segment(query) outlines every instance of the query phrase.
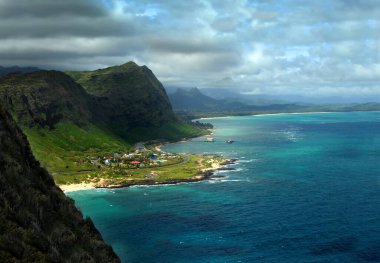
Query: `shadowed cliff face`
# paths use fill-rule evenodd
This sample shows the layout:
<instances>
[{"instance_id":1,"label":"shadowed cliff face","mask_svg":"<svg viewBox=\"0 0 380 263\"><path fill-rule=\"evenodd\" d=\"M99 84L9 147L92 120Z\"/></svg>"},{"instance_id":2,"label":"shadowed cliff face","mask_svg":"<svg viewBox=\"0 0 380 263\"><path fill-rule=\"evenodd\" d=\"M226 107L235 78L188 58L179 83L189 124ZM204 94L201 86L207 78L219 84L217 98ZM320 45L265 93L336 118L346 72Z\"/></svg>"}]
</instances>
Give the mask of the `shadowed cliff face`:
<instances>
[{"instance_id":1,"label":"shadowed cliff face","mask_svg":"<svg viewBox=\"0 0 380 263\"><path fill-rule=\"evenodd\" d=\"M21 130L17 128L11 117L0 108L0 144L1 148L0 155L0 262L121 262L110 246L106 245L90 219L85 219L75 206L72 200L66 197L60 189L56 187L52 178L39 164L32 155L29 145Z\"/></svg>"},{"instance_id":2,"label":"shadowed cliff face","mask_svg":"<svg viewBox=\"0 0 380 263\"><path fill-rule=\"evenodd\" d=\"M154 75L151 70L144 66L139 66L132 61L122 65L93 71L73 72L67 72L75 81L81 85L92 95L98 98L102 114L105 114L110 125L126 129L133 127L147 127L151 126L156 127L171 121L177 121L166 93L163 86Z\"/></svg>"},{"instance_id":3,"label":"shadowed cliff face","mask_svg":"<svg viewBox=\"0 0 380 263\"><path fill-rule=\"evenodd\" d=\"M92 99L81 86L74 82L70 77L63 73L58 71L38 71L30 73L14 73L0 77L0 100L9 112L11 112L20 124L31 126L38 125L42 127L46 126L52 129L55 124L62 120L66 120L74 122L78 124L82 124L91 119Z\"/></svg>"},{"instance_id":4,"label":"shadowed cliff face","mask_svg":"<svg viewBox=\"0 0 380 263\"><path fill-rule=\"evenodd\" d=\"M58 123L65 122L73 123L78 126L83 127L90 123L108 130L125 139L130 139L131 130L136 128L153 129L180 122L173 111L167 95L162 85L147 66L139 66L132 61L123 65L92 71L64 72L42 70L29 73L13 73L0 77L0 102L22 128L35 126L45 128L54 129ZM150 139L158 139L153 134Z\"/></svg>"}]
</instances>

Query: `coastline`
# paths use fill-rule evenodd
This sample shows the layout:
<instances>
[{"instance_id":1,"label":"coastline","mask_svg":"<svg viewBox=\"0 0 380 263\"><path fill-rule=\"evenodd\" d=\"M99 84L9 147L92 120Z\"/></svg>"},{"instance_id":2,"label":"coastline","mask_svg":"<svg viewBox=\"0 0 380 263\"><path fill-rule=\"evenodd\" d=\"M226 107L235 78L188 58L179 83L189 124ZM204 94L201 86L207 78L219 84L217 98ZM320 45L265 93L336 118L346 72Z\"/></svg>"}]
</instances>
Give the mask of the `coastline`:
<instances>
[{"instance_id":1,"label":"coastline","mask_svg":"<svg viewBox=\"0 0 380 263\"><path fill-rule=\"evenodd\" d=\"M274 113L262 114L248 115L251 116L264 116L281 115L294 115L311 114L322 114L337 113L335 112L295 112L291 113Z\"/></svg>"},{"instance_id":2,"label":"coastline","mask_svg":"<svg viewBox=\"0 0 380 263\"><path fill-rule=\"evenodd\" d=\"M312 114L321 114L334 113L338 113L336 112L330 111L332 112L297 112L285 113L287 112L279 113L260 113L256 114L238 115L219 116L215 117L203 117L196 120L218 119L229 118L235 117L254 116L262 116L281 115L293 115Z\"/></svg>"},{"instance_id":3,"label":"coastline","mask_svg":"<svg viewBox=\"0 0 380 263\"><path fill-rule=\"evenodd\" d=\"M130 180L130 182L126 182L119 184L108 184L102 180L98 183L90 182L84 182L76 184L58 185L59 188L65 193L76 191L96 189L101 188L105 189L126 188L132 186L141 186L164 185L170 185L182 183L189 183L198 182L215 178L220 178L225 176L219 175L215 175L215 171L228 170L233 170L236 168L227 168L226 166L231 164L235 164L239 159L226 158L221 162L214 162L211 167L207 168L202 168L199 164L200 173L191 177L187 178L173 178L161 181L154 180L150 179L144 180ZM155 147L160 147L159 145Z\"/></svg>"},{"instance_id":4,"label":"coastline","mask_svg":"<svg viewBox=\"0 0 380 263\"><path fill-rule=\"evenodd\" d=\"M197 120L202 120L215 119L230 118L235 117L254 116L262 116L281 115L293 115L312 114L325 114L336 113L355 112L380 112L380 111L376 110L370 110L366 111L327 111L307 112L293 112L269 113L260 113L256 114L236 115L219 116L213 117L205 117L194 119Z\"/></svg>"},{"instance_id":5,"label":"coastline","mask_svg":"<svg viewBox=\"0 0 380 263\"><path fill-rule=\"evenodd\" d=\"M202 174L188 178L174 179L167 180L163 181L147 180L131 180L131 182L122 184L109 185L103 184L104 180L102 178L100 182L84 182L73 184L65 184L55 185L59 188L65 193L84 190L88 190L100 188L110 189L115 188L126 188L130 186L138 186L161 185L168 185L181 183L192 182L197 182L209 179L213 177L220 177L218 176L214 176L214 171L220 170L224 170L223 166L228 164L232 164L231 159L225 158L220 164L212 168L205 169L201 169ZM173 141L164 141L157 144L150 141L137 143L134 145L141 144L146 145L151 147L158 152L163 152L162 147L169 144L181 142L190 140L192 138L202 137L206 135L200 135L202 136L187 137L183 138ZM209 134L212 133L212 129L208 129Z\"/></svg>"},{"instance_id":6,"label":"coastline","mask_svg":"<svg viewBox=\"0 0 380 263\"><path fill-rule=\"evenodd\" d=\"M228 168L224 166L235 163L239 159L224 158L222 162L216 163L212 163L210 168L203 168L201 164L198 167L201 173L191 177L185 178L172 178L160 181L152 179L143 179L145 180L138 179L118 184L108 184L105 180L101 179L100 182L84 182L73 184L58 185L59 188L65 193L76 191L87 190L102 188L106 189L121 188L126 188L132 186L141 186L164 185L171 185L175 184L184 183L198 182L215 178L225 177L221 175L215 175L215 172L219 170L233 170L236 168ZM188 140L192 138L182 138L175 141L168 141L162 142L157 144L149 142L142 142L140 143L148 145L154 149L158 152L163 152L162 147L172 143L176 143ZM242 116L269 116L274 115L297 114L310 114L329 113L333 112L298 112L296 113L283 113L263 114L241 115ZM238 117L240 116L222 116L218 117L209 117L201 118L198 120L214 119L225 118ZM212 129L208 131L212 134Z\"/></svg>"},{"instance_id":7,"label":"coastline","mask_svg":"<svg viewBox=\"0 0 380 263\"><path fill-rule=\"evenodd\" d=\"M96 188L94 183L89 183L84 182L76 184L75 184L57 185L64 193L76 191L83 190L95 189Z\"/></svg>"}]
</instances>

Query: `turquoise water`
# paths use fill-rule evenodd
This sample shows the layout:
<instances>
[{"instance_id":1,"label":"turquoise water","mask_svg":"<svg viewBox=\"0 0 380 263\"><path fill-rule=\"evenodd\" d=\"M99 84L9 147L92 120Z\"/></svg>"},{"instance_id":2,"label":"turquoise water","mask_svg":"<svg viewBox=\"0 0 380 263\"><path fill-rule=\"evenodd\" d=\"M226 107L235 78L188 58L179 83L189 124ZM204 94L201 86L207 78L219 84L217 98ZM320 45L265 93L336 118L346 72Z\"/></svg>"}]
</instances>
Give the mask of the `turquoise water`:
<instances>
[{"instance_id":1,"label":"turquoise water","mask_svg":"<svg viewBox=\"0 0 380 263\"><path fill-rule=\"evenodd\" d=\"M380 262L380 112L364 113L342 113L283 115L238 117L207 120L215 125L215 143L204 143L202 138L167 146L166 150L178 152L219 153L225 156L240 158L235 171L222 172L225 178L205 182L172 186L142 187L113 190L90 190L73 192L69 194L86 215L91 216L99 230L125 262L304 262ZM223 143L228 137L236 140L233 144Z\"/></svg>"}]
</instances>

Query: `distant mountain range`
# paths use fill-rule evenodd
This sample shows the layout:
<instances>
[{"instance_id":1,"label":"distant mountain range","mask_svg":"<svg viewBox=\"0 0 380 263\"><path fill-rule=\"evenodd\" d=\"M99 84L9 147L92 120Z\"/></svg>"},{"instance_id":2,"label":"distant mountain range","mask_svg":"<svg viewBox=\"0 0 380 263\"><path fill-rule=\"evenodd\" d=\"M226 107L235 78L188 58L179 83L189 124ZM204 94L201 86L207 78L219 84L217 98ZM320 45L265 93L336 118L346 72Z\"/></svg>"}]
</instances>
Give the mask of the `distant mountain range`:
<instances>
[{"instance_id":1,"label":"distant mountain range","mask_svg":"<svg viewBox=\"0 0 380 263\"><path fill-rule=\"evenodd\" d=\"M260 106L260 105L279 104L288 104L295 103L291 100L287 101L287 100L275 98L274 96L258 95L246 94L238 92L223 88L205 88L201 90L201 92L206 95L216 99L222 99L230 101L236 101L244 103L244 104Z\"/></svg>"},{"instance_id":2,"label":"distant mountain range","mask_svg":"<svg viewBox=\"0 0 380 263\"><path fill-rule=\"evenodd\" d=\"M218 111L233 110L246 109L247 105L240 102L230 102L226 100L220 99L222 100L215 99L202 93L199 89L195 88L185 90L180 88L175 92L169 95L169 97L173 107L175 110L198 111Z\"/></svg>"},{"instance_id":3,"label":"distant mountain range","mask_svg":"<svg viewBox=\"0 0 380 263\"><path fill-rule=\"evenodd\" d=\"M292 112L332 111L373 111L380 110L380 103L357 103L335 104L323 104L319 105L302 103L291 103L279 100L259 99L256 97L244 98L244 96L227 90L209 89L204 89L200 90L196 88L184 89L178 87L176 91L168 94L174 110L181 114L185 113L193 117L208 116L242 115L249 114Z\"/></svg>"},{"instance_id":4,"label":"distant mountain range","mask_svg":"<svg viewBox=\"0 0 380 263\"><path fill-rule=\"evenodd\" d=\"M258 105L254 105L231 99L216 99L206 95L200 90L196 88L188 89L183 89L179 88L176 92L169 94L169 98L173 106L173 109L177 111L185 111L195 113L215 114L220 115L232 113L236 115L241 113L242 114L250 112L265 112L269 111L282 112L288 112L286 111L302 108L301 105L287 103L271 104L271 101L267 101L267 103L261 103Z\"/></svg>"},{"instance_id":5,"label":"distant mountain range","mask_svg":"<svg viewBox=\"0 0 380 263\"><path fill-rule=\"evenodd\" d=\"M205 88L199 89L195 87L176 87L170 86L165 88L169 96L172 94L176 93L178 89L182 90L187 91L194 89L198 89L202 94L217 100L223 100L231 102L240 102L244 104L252 105L256 105L256 106L260 105L277 104L291 104L293 100L286 100L275 97L277 96L261 95L256 95L240 93L240 92L236 90L232 90L225 88Z\"/></svg>"}]
</instances>

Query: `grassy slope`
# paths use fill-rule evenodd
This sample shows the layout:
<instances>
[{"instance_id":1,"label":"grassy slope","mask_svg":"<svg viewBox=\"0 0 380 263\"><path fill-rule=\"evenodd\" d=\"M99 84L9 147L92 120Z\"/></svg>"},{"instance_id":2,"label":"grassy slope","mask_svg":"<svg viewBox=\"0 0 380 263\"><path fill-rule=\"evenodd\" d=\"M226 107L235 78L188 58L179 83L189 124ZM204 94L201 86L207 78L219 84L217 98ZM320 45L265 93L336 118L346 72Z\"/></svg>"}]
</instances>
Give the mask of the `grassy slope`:
<instances>
[{"instance_id":1,"label":"grassy slope","mask_svg":"<svg viewBox=\"0 0 380 263\"><path fill-rule=\"evenodd\" d=\"M117 167L114 167L114 171L107 171L109 172L100 171L96 173L87 173L75 174L77 182L99 182L101 179L105 185L122 185L127 184L131 185L146 184L147 181L161 183L173 180L181 180L192 179L195 177L203 174L200 168L211 168L210 160L212 160L220 163L224 161L224 159L220 157L214 157L194 155L186 155L183 162L169 165L168 164L164 164L158 167L144 167L136 169L124 169L125 173L120 173ZM157 174L159 177L152 179L147 179L145 176L152 173Z\"/></svg>"},{"instance_id":2,"label":"grassy slope","mask_svg":"<svg viewBox=\"0 0 380 263\"><path fill-rule=\"evenodd\" d=\"M36 157L53 175L56 180L59 178L57 184L62 183L65 177L74 175L79 171L95 171L96 167L85 162L81 163L89 156L93 157L99 155L101 156L130 149L130 145L111 133L96 127L90 124L83 128L70 123L60 123L52 130L37 128L25 128L23 129L27 136L33 151Z\"/></svg>"},{"instance_id":3,"label":"grassy slope","mask_svg":"<svg viewBox=\"0 0 380 263\"><path fill-rule=\"evenodd\" d=\"M137 128L131 131L128 135L130 144L112 133L113 132L102 129L90 124L82 128L68 122L60 123L52 130L40 128L33 128L23 127L24 132L27 136L34 154L44 167L46 167L53 176L57 184L67 184L93 180L99 176L103 178L116 178L121 179L119 175L113 174L101 174L97 166L91 165L88 160L101 156L112 155L116 152L126 152L131 149L131 143L139 141L150 140L158 138L168 140L177 140L182 138L202 135L207 131L182 123L171 123L152 131L151 129ZM177 167L163 168L165 172L170 177L174 176L173 171L179 179L186 174L186 169L195 169L195 165L184 164ZM134 179L143 178L144 169L139 172L134 172ZM184 168L183 172L179 171Z\"/></svg>"}]
</instances>

